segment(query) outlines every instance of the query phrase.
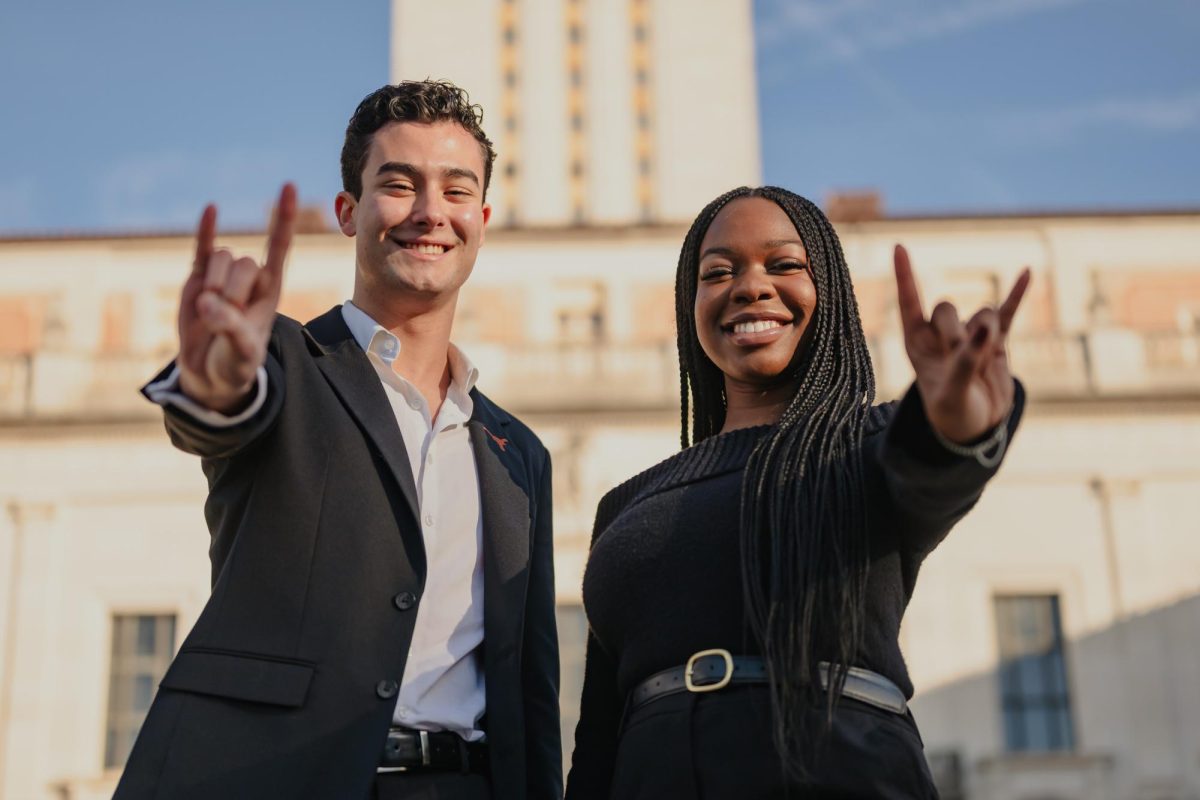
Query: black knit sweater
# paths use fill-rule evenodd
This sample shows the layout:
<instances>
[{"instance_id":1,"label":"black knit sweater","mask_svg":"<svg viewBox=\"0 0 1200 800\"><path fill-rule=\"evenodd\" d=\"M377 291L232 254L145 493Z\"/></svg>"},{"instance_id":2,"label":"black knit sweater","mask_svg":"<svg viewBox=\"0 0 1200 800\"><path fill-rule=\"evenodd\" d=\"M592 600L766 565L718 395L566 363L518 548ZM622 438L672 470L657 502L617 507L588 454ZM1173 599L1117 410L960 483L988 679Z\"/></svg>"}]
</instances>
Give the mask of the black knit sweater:
<instances>
[{"instance_id":1,"label":"black knit sweater","mask_svg":"<svg viewBox=\"0 0 1200 800\"><path fill-rule=\"evenodd\" d=\"M620 717L626 695L637 683L657 671L683 664L693 652L720 646L735 654L761 654L746 622L741 582L739 536L741 483L748 458L770 425L720 434L685 450L615 488L600 501L582 591L590 628L583 697L568 791L569 798L605 797L613 766ZM873 408L864 432L865 499L871 561L867 588L865 641L856 663L887 676L910 697L913 689L897 642L901 619L911 596L920 564L952 527L974 505L995 469L984 468L975 459L952 454L935 439L914 387L902 401ZM1020 418L1025 394L1018 383L1013 411L1007 422L1011 436Z\"/></svg>"}]
</instances>

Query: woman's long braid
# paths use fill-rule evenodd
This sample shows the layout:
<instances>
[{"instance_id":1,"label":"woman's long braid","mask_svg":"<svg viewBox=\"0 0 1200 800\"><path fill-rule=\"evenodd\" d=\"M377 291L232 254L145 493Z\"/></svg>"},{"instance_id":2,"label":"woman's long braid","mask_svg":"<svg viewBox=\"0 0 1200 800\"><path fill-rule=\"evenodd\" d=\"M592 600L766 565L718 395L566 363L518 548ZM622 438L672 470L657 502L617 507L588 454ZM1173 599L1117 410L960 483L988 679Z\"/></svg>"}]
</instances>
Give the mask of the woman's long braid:
<instances>
[{"instance_id":1,"label":"woman's long braid","mask_svg":"<svg viewBox=\"0 0 1200 800\"><path fill-rule=\"evenodd\" d=\"M841 694L847 668L854 663L863 638L865 594L868 560L861 447L864 424L875 395L874 377L849 274L836 232L822 213L808 201L780 188L738 189L719 197L701 212L684 242L677 274L677 319L683 408L681 442L684 447L718 433L725 420L724 376L700 349L694 318L699 246L713 219L728 202L745 196L764 197L778 204L792 220L805 246L818 298L805 338L808 346L794 363L796 392L773 431L761 442L749 459L742 485L741 528L743 586L749 623L762 648L770 679L776 747L790 773L802 777ZM830 691L821 693L820 661L830 661ZM824 696L825 718L811 712ZM691 400L691 438L688 429L688 394Z\"/></svg>"}]
</instances>

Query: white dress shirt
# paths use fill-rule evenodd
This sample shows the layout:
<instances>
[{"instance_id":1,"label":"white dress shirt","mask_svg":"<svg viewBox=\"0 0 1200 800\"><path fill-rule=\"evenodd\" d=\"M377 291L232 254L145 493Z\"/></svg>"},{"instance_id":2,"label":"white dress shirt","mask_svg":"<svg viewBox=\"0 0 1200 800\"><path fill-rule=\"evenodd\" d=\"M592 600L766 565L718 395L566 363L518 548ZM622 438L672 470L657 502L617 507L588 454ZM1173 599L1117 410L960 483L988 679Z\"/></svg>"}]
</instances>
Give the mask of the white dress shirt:
<instances>
[{"instance_id":1,"label":"white dress shirt","mask_svg":"<svg viewBox=\"0 0 1200 800\"><path fill-rule=\"evenodd\" d=\"M454 344L450 345L448 355L451 383L435 420L421 391L392 369L403 343L350 301L342 306L343 318L381 380L400 429L415 482L427 564L427 575L392 721L406 728L453 731L471 742L485 738L477 725L485 710L485 685L479 647L484 634L481 501L478 475L467 425L474 407L470 394L479 372ZM266 401L266 371L260 367L255 401L234 418L201 408L179 392L177 367L167 378L146 388L150 397L161 405L173 405L208 425L233 425L253 415Z\"/></svg>"}]
</instances>

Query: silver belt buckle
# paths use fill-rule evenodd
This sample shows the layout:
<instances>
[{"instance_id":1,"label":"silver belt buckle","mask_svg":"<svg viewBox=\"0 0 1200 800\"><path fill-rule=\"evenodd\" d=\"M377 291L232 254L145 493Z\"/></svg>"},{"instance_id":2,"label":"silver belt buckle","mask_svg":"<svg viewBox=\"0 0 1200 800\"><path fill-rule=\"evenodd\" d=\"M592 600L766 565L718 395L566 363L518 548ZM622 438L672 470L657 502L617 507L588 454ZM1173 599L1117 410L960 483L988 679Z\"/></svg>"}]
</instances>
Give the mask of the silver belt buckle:
<instances>
[{"instance_id":1,"label":"silver belt buckle","mask_svg":"<svg viewBox=\"0 0 1200 800\"><path fill-rule=\"evenodd\" d=\"M422 761L422 766L428 767L431 763L431 752L429 740L429 733L425 730L420 730L419 733L420 748Z\"/></svg>"},{"instance_id":2,"label":"silver belt buckle","mask_svg":"<svg viewBox=\"0 0 1200 800\"><path fill-rule=\"evenodd\" d=\"M431 765L431 749L428 731L422 730L412 732L417 733L422 766L427 767ZM379 766L376 771L379 773L386 773L405 772L409 771L410 767L387 767Z\"/></svg>"}]
</instances>

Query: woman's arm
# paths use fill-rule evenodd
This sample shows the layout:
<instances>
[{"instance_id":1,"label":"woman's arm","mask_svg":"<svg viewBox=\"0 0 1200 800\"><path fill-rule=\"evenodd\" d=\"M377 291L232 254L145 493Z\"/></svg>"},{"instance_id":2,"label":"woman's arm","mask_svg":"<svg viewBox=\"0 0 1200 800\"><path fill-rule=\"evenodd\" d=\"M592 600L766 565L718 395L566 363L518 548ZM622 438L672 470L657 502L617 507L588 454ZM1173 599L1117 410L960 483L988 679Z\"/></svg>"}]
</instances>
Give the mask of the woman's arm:
<instances>
[{"instance_id":1,"label":"woman's arm","mask_svg":"<svg viewBox=\"0 0 1200 800\"><path fill-rule=\"evenodd\" d=\"M593 634L589 632L587 639L584 683L582 693L579 723L576 728L575 741L566 788L566 800L607 800L613 775L623 704L617 686L615 662L605 651Z\"/></svg>"},{"instance_id":2,"label":"woman's arm","mask_svg":"<svg viewBox=\"0 0 1200 800\"><path fill-rule=\"evenodd\" d=\"M582 691L579 722L576 727L574 748L566 786L566 800L607 800L612 780L624 703L617 684L617 662L606 650L589 627L586 645L584 681ZM590 546L594 546L597 536L607 528L625 503L629 487L628 483L611 491L603 497L598 505Z\"/></svg>"},{"instance_id":3,"label":"woman's arm","mask_svg":"<svg viewBox=\"0 0 1200 800\"><path fill-rule=\"evenodd\" d=\"M1008 331L1031 278L1028 269L1022 272L1006 300L998 308L984 307L975 312L964 325L952 303L941 302L926 319L906 249L898 245L895 250L897 293L906 349L917 379L898 407L882 435L872 439L873 463L879 467L889 501L889 525L900 537L905 549L919 554L930 552L952 527L977 501L987 481L995 474L1024 408L1024 391L1009 369L1006 351Z\"/></svg>"}]
</instances>

